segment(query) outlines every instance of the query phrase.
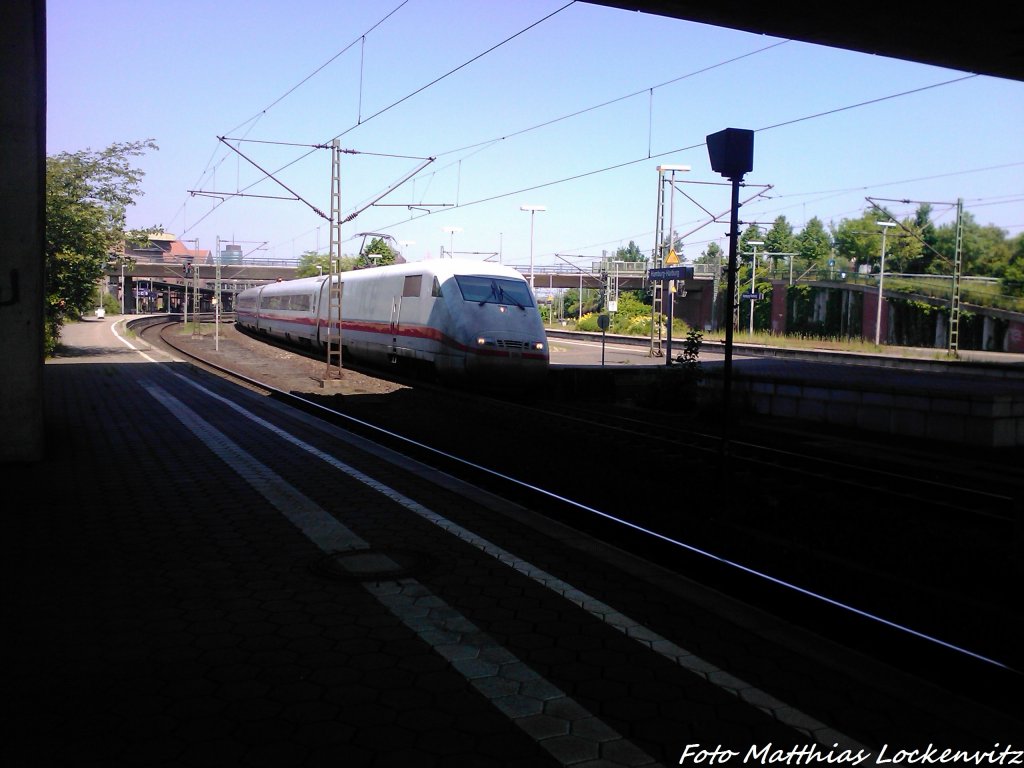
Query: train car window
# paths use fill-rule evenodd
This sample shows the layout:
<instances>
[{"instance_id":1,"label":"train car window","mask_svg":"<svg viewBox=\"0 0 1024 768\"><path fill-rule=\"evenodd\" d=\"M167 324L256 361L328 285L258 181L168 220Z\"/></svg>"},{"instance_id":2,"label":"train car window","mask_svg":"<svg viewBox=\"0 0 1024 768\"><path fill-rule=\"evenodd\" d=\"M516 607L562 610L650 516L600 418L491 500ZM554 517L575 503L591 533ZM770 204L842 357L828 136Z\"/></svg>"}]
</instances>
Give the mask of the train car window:
<instances>
[{"instance_id":1,"label":"train car window","mask_svg":"<svg viewBox=\"0 0 1024 768\"><path fill-rule=\"evenodd\" d=\"M287 304L286 308L293 311L301 311L305 312L310 310L311 304L311 297L307 294L300 295L292 295L287 298Z\"/></svg>"},{"instance_id":2,"label":"train car window","mask_svg":"<svg viewBox=\"0 0 1024 768\"><path fill-rule=\"evenodd\" d=\"M482 304L487 303L506 304L525 308L533 305L533 299L526 281L488 276L457 275L455 279L466 301L475 301Z\"/></svg>"},{"instance_id":3,"label":"train car window","mask_svg":"<svg viewBox=\"0 0 1024 768\"><path fill-rule=\"evenodd\" d=\"M435 298L439 298L442 297L442 293L440 283L436 275L433 279L433 283L432 287L431 296Z\"/></svg>"},{"instance_id":4,"label":"train car window","mask_svg":"<svg viewBox=\"0 0 1024 768\"><path fill-rule=\"evenodd\" d=\"M405 277L403 287L402 297L419 297L421 292L422 275L410 275Z\"/></svg>"}]
</instances>

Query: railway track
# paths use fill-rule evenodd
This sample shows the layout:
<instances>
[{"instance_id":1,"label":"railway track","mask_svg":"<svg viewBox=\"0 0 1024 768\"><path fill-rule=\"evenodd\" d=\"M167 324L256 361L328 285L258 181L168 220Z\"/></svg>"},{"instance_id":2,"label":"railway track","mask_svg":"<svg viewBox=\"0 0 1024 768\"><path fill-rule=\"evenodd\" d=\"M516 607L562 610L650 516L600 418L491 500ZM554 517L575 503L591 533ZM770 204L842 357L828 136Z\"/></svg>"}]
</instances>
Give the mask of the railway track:
<instances>
[{"instance_id":1,"label":"railway track","mask_svg":"<svg viewBox=\"0 0 1024 768\"><path fill-rule=\"evenodd\" d=\"M917 506L928 506L934 514L958 516L965 521L976 517L989 519L998 528L1001 524L1006 535L1011 535L1024 485L1008 466L1003 473L969 467L965 470L945 468L941 479L937 479L934 455L887 449L884 445L829 436L826 440L819 433L799 428L747 424L744 429L754 440L729 439L727 449L731 462L748 464L764 472L783 472L857 490L873 489ZM650 445L651 449L692 457L694 453L717 460L723 452L722 433L707 426L696 428L664 414L650 412L615 413L603 408L580 408L560 403L532 408L539 419L549 422L573 421L592 425L618 435L634 446ZM783 442L795 446L782 448Z\"/></svg>"},{"instance_id":2,"label":"railway track","mask_svg":"<svg viewBox=\"0 0 1024 768\"><path fill-rule=\"evenodd\" d=\"M420 381L404 380L400 406L381 398L340 397L312 388L303 394L275 394L407 452L601 537L620 543L672 568L713 580L754 600L770 600L773 607L789 600L788 612L805 618L843 606L872 618L823 617L837 632L854 632L894 647L890 622L980 657L1019 660L1021 633L1003 631L1008 619L1020 623L1018 489L987 472L965 471L954 479L937 479L927 456L798 429L747 425L750 440L730 440L724 462L720 436L682 415L566 403L519 402L433 388ZM235 370L251 386L262 386L257 378ZM795 587L787 598L779 597L782 584ZM304 366L288 357L281 365Z\"/></svg>"}]
</instances>

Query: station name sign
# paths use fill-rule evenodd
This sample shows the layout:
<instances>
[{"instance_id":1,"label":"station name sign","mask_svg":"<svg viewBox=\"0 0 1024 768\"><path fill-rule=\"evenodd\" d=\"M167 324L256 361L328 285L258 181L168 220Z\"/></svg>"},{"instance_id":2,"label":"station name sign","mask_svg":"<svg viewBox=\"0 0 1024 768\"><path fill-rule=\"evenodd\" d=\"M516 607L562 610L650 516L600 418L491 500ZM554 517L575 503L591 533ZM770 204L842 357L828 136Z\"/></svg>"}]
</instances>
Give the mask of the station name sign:
<instances>
[{"instance_id":1,"label":"station name sign","mask_svg":"<svg viewBox=\"0 0 1024 768\"><path fill-rule=\"evenodd\" d=\"M692 279L694 274L694 270L692 266L676 266L653 269L648 270L648 278L651 280L679 280Z\"/></svg>"}]
</instances>

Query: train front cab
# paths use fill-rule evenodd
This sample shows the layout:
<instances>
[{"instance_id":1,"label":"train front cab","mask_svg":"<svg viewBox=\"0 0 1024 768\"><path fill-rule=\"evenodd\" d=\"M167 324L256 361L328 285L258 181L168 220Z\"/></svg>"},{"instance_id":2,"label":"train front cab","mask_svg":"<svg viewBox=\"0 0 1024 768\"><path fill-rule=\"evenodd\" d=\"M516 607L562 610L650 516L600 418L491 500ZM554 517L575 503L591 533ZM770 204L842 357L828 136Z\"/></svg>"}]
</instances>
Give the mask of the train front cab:
<instances>
[{"instance_id":1,"label":"train front cab","mask_svg":"<svg viewBox=\"0 0 1024 768\"><path fill-rule=\"evenodd\" d=\"M546 335L528 283L517 276L456 274L441 288L451 319L452 334L460 353L457 358L461 363L460 375L470 382L492 387L519 387L537 384L544 380L548 371L549 355Z\"/></svg>"}]
</instances>

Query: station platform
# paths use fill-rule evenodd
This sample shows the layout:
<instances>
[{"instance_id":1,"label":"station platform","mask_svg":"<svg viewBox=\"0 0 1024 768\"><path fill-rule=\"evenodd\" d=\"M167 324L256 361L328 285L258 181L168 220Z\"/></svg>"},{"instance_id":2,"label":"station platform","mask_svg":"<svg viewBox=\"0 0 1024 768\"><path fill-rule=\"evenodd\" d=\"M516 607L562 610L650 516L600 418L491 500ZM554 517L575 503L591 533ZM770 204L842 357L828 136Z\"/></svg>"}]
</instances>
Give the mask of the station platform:
<instances>
[{"instance_id":1,"label":"station platform","mask_svg":"<svg viewBox=\"0 0 1024 768\"><path fill-rule=\"evenodd\" d=\"M758 415L795 420L882 435L991 449L1024 448L1024 355L964 350L956 360L944 359L936 350L890 347L885 355L810 348L791 348L739 343L733 346L731 397L736 407ZM628 337L612 337L605 343L610 351L598 358L594 346L602 334L553 331L549 337L552 348L551 387L565 396L602 397L612 400L633 399L665 399L683 373L666 367L666 357L650 358L646 341ZM702 377L701 387L708 397L721 397L724 377L724 345L716 342L702 345L699 358ZM586 341L588 352L575 345Z\"/></svg>"},{"instance_id":2,"label":"station platform","mask_svg":"<svg viewBox=\"0 0 1024 768\"><path fill-rule=\"evenodd\" d=\"M946 691L940 670L928 681L885 666L573 530L273 401L146 348L109 318L67 325L62 354L45 365L46 457L36 464L0 466L7 499L8 702L7 764L21 766L591 766L708 765L780 762L790 765L910 763L931 748L956 750L955 765L985 750L1004 766L1024 748L1024 724L1016 713Z\"/></svg>"}]
</instances>

